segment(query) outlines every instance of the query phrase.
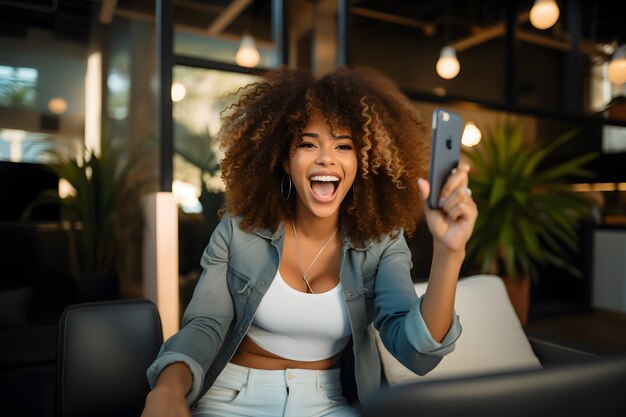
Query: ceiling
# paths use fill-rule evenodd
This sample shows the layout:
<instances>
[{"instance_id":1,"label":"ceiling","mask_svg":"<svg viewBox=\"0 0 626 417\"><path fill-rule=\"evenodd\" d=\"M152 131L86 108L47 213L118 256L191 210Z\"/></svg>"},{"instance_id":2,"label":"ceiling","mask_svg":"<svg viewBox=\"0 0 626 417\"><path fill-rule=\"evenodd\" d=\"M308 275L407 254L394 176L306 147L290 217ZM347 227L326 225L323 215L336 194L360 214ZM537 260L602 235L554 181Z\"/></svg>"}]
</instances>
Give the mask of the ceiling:
<instances>
[{"instance_id":1,"label":"ceiling","mask_svg":"<svg viewBox=\"0 0 626 417\"><path fill-rule=\"evenodd\" d=\"M506 13L506 3L513 3L521 22L520 29L530 29L530 24L522 18L529 11L533 4L533 0L520 0L513 2L504 2L500 0L440 0L414 1L392 0L353 0L353 7L379 11L435 25L438 30L443 30L444 26L449 25L452 30L452 37L466 36L504 21ZM581 25L582 37L591 41L609 43L615 40L626 42L626 4L609 0L579 0L582 19ZM559 0L561 15L556 28L548 30L547 34L552 35L560 30L567 31L568 8L573 1Z\"/></svg>"},{"instance_id":2,"label":"ceiling","mask_svg":"<svg viewBox=\"0 0 626 417\"><path fill-rule=\"evenodd\" d=\"M92 27L92 17L95 3L89 1L79 0L0 0L0 36L26 37L29 29L41 29L51 31L56 38L71 40L82 40L87 39Z\"/></svg>"},{"instance_id":3,"label":"ceiling","mask_svg":"<svg viewBox=\"0 0 626 417\"><path fill-rule=\"evenodd\" d=\"M369 19L374 24L393 25L413 30L416 36L446 36L446 41L455 42L462 48L462 41L474 42L488 30L504 23L506 2L495 0L430 0L418 1L396 0L352 0L352 9L356 19ZM95 19L106 22L116 15L140 19L153 19L155 0L0 0L0 36L13 36L24 37L30 28L50 30L57 38L73 40L79 42L87 40ZM255 23L260 37L269 41L271 37L267 24L270 20L271 0L173 0L175 8L175 23L188 29L217 36L239 36L243 27ZM626 3L609 0L578 0L580 5L582 46L601 43L606 44L626 42ZM545 47L569 46L568 12L570 4L575 0L560 0L561 17L555 27L546 31L539 31L531 27L526 19L533 0L519 0L515 2L519 34L543 43ZM297 2L312 5L330 3L334 0L286 0L293 4ZM503 36L505 32L496 30L491 36Z\"/></svg>"}]
</instances>

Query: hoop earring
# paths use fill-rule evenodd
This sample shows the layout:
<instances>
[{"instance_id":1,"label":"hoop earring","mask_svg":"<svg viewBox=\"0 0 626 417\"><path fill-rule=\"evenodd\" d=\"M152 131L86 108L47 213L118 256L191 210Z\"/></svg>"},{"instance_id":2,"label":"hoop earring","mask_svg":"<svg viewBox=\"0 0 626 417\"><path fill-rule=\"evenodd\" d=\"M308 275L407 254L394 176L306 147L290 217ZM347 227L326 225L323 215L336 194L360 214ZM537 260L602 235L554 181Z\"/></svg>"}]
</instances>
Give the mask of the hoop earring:
<instances>
[{"instance_id":1,"label":"hoop earring","mask_svg":"<svg viewBox=\"0 0 626 417\"><path fill-rule=\"evenodd\" d=\"M280 186L281 194L285 200L289 200L291 194L292 188L292 181L290 175L289 175L285 173L282 178ZM285 196L284 189L284 180L285 176L287 176L289 180L289 186L287 196Z\"/></svg>"}]
</instances>

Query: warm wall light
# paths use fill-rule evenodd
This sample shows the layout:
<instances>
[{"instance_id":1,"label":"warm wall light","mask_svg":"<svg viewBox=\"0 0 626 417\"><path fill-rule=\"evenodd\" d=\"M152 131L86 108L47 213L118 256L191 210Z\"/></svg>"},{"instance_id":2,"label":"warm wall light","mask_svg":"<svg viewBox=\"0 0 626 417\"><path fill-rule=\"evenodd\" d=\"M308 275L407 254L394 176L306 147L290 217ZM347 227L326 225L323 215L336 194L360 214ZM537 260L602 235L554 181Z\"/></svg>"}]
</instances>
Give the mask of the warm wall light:
<instances>
[{"instance_id":1,"label":"warm wall light","mask_svg":"<svg viewBox=\"0 0 626 417\"><path fill-rule=\"evenodd\" d=\"M240 45L235 57L235 60L238 65L245 67L254 67L259 64L260 59L260 55L255 45L255 41L253 37L247 34L242 37Z\"/></svg>"},{"instance_id":2,"label":"warm wall light","mask_svg":"<svg viewBox=\"0 0 626 417\"><path fill-rule=\"evenodd\" d=\"M618 191L626 191L626 183L620 182L622 183L589 183L571 184L571 189L578 192L601 191L607 192Z\"/></svg>"},{"instance_id":3,"label":"warm wall light","mask_svg":"<svg viewBox=\"0 0 626 417\"><path fill-rule=\"evenodd\" d=\"M594 191L615 191L617 188L617 184L613 183L595 183L591 184L591 190Z\"/></svg>"},{"instance_id":4,"label":"warm wall light","mask_svg":"<svg viewBox=\"0 0 626 417\"><path fill-rule=\"evenodd\" d=\"M560 13L558 6L554 0L536 0L530 12L530 22L535 28L543 30L552 27L558 20Z\"/></svg>"},{"instance_id":5,"label":"warm wall light","mask_svg":"<svg viewBox=\"0 0 626 417\"><path fill-rule=\"evenodd\" d=\"M94 52L88 57L87 64L87 70L85 80L85 143L86 149L93 150L96 155L100 156L101 144L102 92L102 56L100 52Z\"/></svg>"},{"instance_id":6,"label":"warm wall light","mask_svg":"<svg viewBox=\"0 0 626 417\"><path fill-rule=\"evenodd\" d=\"M447 47L442 48L439 58L436 65L436 70L439 76L445 79L452 79L457 76L460 71L460 65L456 55L456 52L454 48L450 46L445 46Z\"/></svg>"},{"instance_id":7,"label":"warm wall light","mask_svg":"<svg viewBox=\"0 0 626 417\"><path fill-rule=\"evenodd\" d=\"M472 147L478 144L481 140L482 134L480 130L476 125L476 124L470 121L466 123L463 133L461 141L464 146L468 147Z\"/></svg>"},{"instance_id":8,"label":"warm wall light","mask_svg":"<svg viewBox=\"0 0 626 417\"><path fill-rule=\"evenodd\" d=\"M56 114L60 114L64 113L67 109L68 108L68 104L66 100L60 97L55 97L51 99L50 99L48 103L48 108L52 113Z\"/></svg>"},{"instance_id":9,"label":"warm wall light","mask_svg":"<svg viewBox=\"0 0 626 417\"><path fill-rule=\"evenodd\" d=\"M615 51L608 66L608 78L612 83L617 85L626 83L626 44L621 44Z\"/></svg>"},{"instance_id":10,"label":"warm wall light","mask_svg":"<svg viewBox=\"0 0 626 417\"><path fill-rule=\"evenodd\" d=\"M185 98L186 94L186 90L185 86L181 83L177 81L172 84L171 91L171 98L173 102L179 102L183 100Z\"/></svg>"}]
</instances>

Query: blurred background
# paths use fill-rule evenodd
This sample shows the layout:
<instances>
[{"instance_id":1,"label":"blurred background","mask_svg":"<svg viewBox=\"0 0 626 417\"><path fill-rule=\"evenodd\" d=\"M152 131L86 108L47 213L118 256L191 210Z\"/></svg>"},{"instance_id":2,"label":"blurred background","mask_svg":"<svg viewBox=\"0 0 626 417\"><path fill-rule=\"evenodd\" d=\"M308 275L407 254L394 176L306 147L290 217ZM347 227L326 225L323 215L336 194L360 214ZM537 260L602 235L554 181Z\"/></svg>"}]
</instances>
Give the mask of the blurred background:
<instances>
[{"instance_id":1,"label":"blurred background","mask_svg":"<svg viewBox=\"0 0 626 417\"><path fill-rule=\"evenodd\" d=\"M575 221L554 232L563 245L556 249L532 220L522 224L522 230L536 230L538 239L522 232L534 272L530 276L527 327L599 352L625 351L626 279L626 17L624 4L606 0L513 1L465 0L413 1L385 0L0 0L0 330L3 340L21 340L19 347L0 355L16 380L33 378L23 371L37 364L51 367L57 318L69 303L116 298L158 297L153 282L160 273L157 258L169 252L167 271L175 281L176 320L186 305L200 273L199 259L217 222L224 194L219 169L221 154L216 140L221 112L234 97L227 94L256 79L264 70L282 65L311 69L318 75L345 64L373 67L389 75L413 102L427 123L436 107L444 107L461 115L465 122L463 157L475 164L471 156L511 124L510 140L520 140L520 149L546 149L564 135L573 136L542 157L541 169L565 168L538 179L532 190L557 184L590 202L587 210L561 209ZM410 242L414 257L413 281L426 281L430 264L430 236L423 224ZM468 257L463 275L485 272L507 275L506 258L486 259L479 249ZM175 215L159 219L160 195L170 199ZM44 383L37 415L47 415L45 399L53 390ZM556 259L540 259L545 247L554 251ZM489 175L475 179L479 191ZM524 212L539 221L544 212ZM158 237L163 227L173 239ZM479 209L487 214L488 197ZM568 222L556 216L552 223ZM515 152L507 163L515 165Z\"/></svg>"}]
</instances>

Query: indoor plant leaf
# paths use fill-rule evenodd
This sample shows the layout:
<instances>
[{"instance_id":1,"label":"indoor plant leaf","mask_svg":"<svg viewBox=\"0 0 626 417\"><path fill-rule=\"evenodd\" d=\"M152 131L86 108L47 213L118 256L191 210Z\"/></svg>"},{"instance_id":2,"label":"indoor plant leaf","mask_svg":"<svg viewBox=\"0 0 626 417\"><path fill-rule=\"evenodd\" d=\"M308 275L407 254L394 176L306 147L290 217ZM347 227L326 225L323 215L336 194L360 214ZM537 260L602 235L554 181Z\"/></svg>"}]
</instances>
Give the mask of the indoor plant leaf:
<instances>
[{"instance_id":1,"label":"indoor plant leaf","mask_svg":"<svg viewBox=\"0 0 626 417\"><path fill-rule=\"evenodd\" d=\"M546 263L572 271L573 266L567 255L568 251L578 248L578 228L580 220L590 217L592 203L563 184L569 177L591 174L584 166L595 158L596 154L585 154L552 166L543 167L548 157L571 140L579 132L575 130L565 133L542 148L539 143L527 144L522 140L520 125L507 120L499 124L473 149L464 151L473 167L470 173L470 186L479 209L479 214L472 237L468 243L468 256L482 273L495 273L512 277L526 276L537 278L538 267Z\"/></svg>"},{"instance_id":2,"label":"indoor plant leaf","mask_svg":"<svg viewBox=\"0 0 626 417\"><path fill-rule=\"evenodd\" d=\"M83 148L72 157L58 151L49 152L55 161L47 164L47 168L66 181L75 189L75 195L60 198L57 190L46 190L33 204L56 195L56 201L60 204L62 219L71 226L66 228L69 236L70 248L70 259L76 263L70 267L77 278L98 275L116 273L116 265L120 244L117 233L120 221L136 221L142 218L141 196L155 180L144 176L132 176L139 166L137 162L150 143L146 142L126 149L113 146L104 141L99 156L91 149ZM134 212L133 220L125 213Z\"/></svg>"}]
</instances>

